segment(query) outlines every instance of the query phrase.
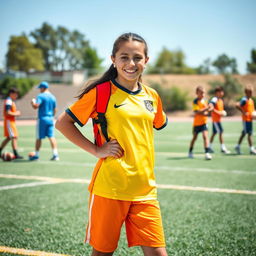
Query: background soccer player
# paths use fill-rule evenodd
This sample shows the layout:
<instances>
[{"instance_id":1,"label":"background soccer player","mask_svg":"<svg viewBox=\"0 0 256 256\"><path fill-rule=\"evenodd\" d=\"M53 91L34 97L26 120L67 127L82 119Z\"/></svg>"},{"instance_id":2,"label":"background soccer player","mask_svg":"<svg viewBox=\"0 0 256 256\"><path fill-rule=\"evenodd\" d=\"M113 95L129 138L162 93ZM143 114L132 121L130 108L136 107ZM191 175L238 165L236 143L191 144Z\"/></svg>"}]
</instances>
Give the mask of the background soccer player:
<instances>
[{"instance_id":1,"label":"background soccer player","mask_svg":"<svg viewBox=\"0 0 256 256\"><path fill-rule=\"evenodd\" d=\"M15 159L22 159L23 157L18 154L18 133L15 120L15 117L21 115L20 111L16 109L15 99L16 100L17 99L19 91L15 88L11 88L8 93L8 97L5 100L3 105L4 105L3 113L4 121L4 134L5 138L1 144L0 149L0 157L3 149L8 143L10 141L12 142L13 154L14 152Z\"/></svg>"},{"instance_id":2,"label":"background soccer player","mask_svg":"<svg viewBox=\"0 0 256 256\"><path fill-rule=\"evenodd\" d=\"M205 97L205 90L202 86L198 86L196 89L196 93L197 97L193 102L194 119L193 126L193 136L190 145L188 157L193 159L193 150L194 144L197 138L198 134L202 132L203 140L204 141L205 157L206 160L211 160L212 158L211 154L209 152L208 128L207 125L207 117L211 108L208 104L204 97Z\"/></svg>"},{"instance_id":3,"label":"background soccer player","mask_svg":"<svg viewBox=\"0 0 256 256\"><path fill-rule=\"evenodd\" d=\"M235 147L235 152L236 150L237 154L241 154L240 146L246 134L248 134L248 138L249 150L250 154L256 155L256 150L253 145L252 135L253 133L253 113L255 110L254 102L252 98L253 90L252 86L249 86L244 89L245 95L236 105L237 108L242 114L243 129L240 137L239 138L238 143Z\"/></svg>"},{"instance_id":4,"label":"background soccer player","mask_svg":"<svg viewBox=\"0 0 256 256\"><path fill-rule=\"evenodd\" d=\"M59 159L56 140L54 136L54 116L56 112L56 99L54 95L49 91L49 85L48 83L44 81L39 84L38 88L40 89L40 93L37 97L36 99L32 99L31 104L34 109L38 109L37 132L37 136L35 146L35 155L29 157L30 160L38 160L39 158L39 152L41 145L41 140L48 136L53 153L51 160L55 161Z\"/></svg>"},{"instance_id":5,"label":"background soccer player","mask_svg":"<svg viewBox=\"0 0 256 256\"><path fill-rule=\"evenodd\" d=\"M226 111L224 109L224 104L222 99L224 95L224 91L222 87L216 87L215 90L215 95L210 101L209 105L210 105L212 109L211 113L212 121L212 134L210 140L210 146L209 144L210 149L210 153L214 153L214 150L212 149L212 145L214 138L217 133L219 134L219 141L221 145L221 152L227 154L231 153L230 152L226 147L224 143L223 132L224 131L222 125L221 121L221 117L227 115Z\"/></svg>"}]
</instances>

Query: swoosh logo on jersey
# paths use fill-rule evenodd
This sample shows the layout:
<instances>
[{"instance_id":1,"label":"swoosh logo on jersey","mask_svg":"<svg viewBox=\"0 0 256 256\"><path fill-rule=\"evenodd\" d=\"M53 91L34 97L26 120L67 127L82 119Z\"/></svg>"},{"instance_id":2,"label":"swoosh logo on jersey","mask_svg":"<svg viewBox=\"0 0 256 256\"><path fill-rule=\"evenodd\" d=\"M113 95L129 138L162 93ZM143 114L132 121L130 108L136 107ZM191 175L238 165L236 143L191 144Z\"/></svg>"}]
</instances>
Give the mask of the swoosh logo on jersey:
<instances>
[{"instance_id":1,"label":"swoosh logo on jersey","mask_svg":"<svg viewBox=\"0 0 256 256\"><path fill-rule=\"evenodd\" d=\"M119 104L121 105L114 104L114 108L118 108L122 106L128 104L126 103L122 103L124 104Z\"/></svg>"}]
</instances>

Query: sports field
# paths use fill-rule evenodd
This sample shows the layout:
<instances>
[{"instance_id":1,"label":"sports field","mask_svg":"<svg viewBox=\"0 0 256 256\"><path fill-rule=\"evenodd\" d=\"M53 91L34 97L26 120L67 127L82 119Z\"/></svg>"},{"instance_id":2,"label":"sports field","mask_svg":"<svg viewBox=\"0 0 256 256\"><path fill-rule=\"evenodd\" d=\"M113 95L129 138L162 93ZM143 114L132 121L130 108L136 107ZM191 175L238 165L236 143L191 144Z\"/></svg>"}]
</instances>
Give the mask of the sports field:
<instances>
[{"instance_id":1,"label":"sports field","mask_svg":"<svg viewBox=\"0 0 256 256\"><path fill-rule=\"evenodd\" d=\"M159 187L158 191L166 237L167 248L169 255L182 255L249 256L256 255L256 156L249 155L247 141L243 141L243 155L222 155L219 151L219 144L215 137L215 153L211 161L204 160L203 147L201 135L195 146L195 159L187 159L188 146L191 138L191 122L174 122L170 120L169 124L164 130L155 132L156 156L156 163L155 172ZM87 218L87 211L88 195L87 187L96 159L71 144L61 134L56 132L61 160L57 162L50 162L51 152L48 140L44 139L39 162L30 162L26 160L13 162L0 162L0 255L10 255L11 248L19 248L11 255L49 255L42 252L72 255L90 255L91 248L83 243ZM35 130L34 126L20 126L19 130L20 136L19 143L22 155L27 156L34 146ZM232 152L241 130L241 122L224 122L226 145ZM140 248L127 248L124 229L115 255L142 255ZM83 132L91 135L91 126L82 128ZM6 149L10 151L10 146Z\"/></svg>"}]
</instances>

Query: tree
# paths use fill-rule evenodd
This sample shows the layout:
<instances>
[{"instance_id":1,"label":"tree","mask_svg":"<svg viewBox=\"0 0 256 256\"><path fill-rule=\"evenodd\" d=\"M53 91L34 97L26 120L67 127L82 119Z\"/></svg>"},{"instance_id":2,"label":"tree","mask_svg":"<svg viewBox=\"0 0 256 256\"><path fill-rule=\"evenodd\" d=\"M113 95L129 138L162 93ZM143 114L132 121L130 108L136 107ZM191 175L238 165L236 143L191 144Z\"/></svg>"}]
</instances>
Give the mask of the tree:
<instances>
[{"instance_id":1,"label":"tree","mask_svg":"<svg viewBox=\"0 0 256 256\"><path fill-rule=\"evenodd\" d=\"M215 61L213 61L212 65L216 68L218 73L221 74L229 73L236 74L238 73L237 67L237 63L235 58L230 58L225 54L221 54L223 55L218 56Z\"/></svg>"},{"instance_id":2,"label":"tree","mask_svg":"<svg viewBox=\"0 0 256 256\"><path fill-rule=\"evenodd\" d=\"M156 61L154 66L151 66L148 72L151 73L160 73L167 74L165 73L180 74L192 74L197 72L192 68L188 67L185 63L185 55L182 50L171 51L164 47L160 53Z\"/></svg>"},{"instance_id":3,"label":"tree","mask_svg":"<svg viewBox=\"0 0 256 256\"><path fill-rule=\"evenodd\" d=\"M43 23L41 28L37 29L29 34L34 38L35 42L35 46L40 49L42 50L46 70L52 70L53 63L57 60L54 58L56 49L57 49L57 37L56 33L52 27L52 26L46 23Z\"/></svg>"},{"instance_id":4,"label":"tree","mask_svg":"<svg viewBox=\"0 0 256 256\"><path fill-rule=\"evenodd\" d=\"M43 23L42 27L30 33L33 38L34 38L36 47L42 49L46 66L44 67L48 70L69 70L81 69L83 66L83 54L86 48L89 47L89 42L85 38L83 34L76 30L70 31L66 28L62 26L58 26L56 30L50 25L46 23Z\"/></svg>"},{"instance_id":5,"label":"tree","mask_svg":"<svg viewBox=\"0 0 256 256\"><path fill-rule=\"evenodd\" d=\"M83 59L83 68L89 69L88 70L88 76L96 75L101 69L101 64L103 60L98 57L97 52L94 48L88 47L87 47L84 52Z\"/></svg>"},{"instance_id":6,"label":"tree","mask_svg":"<svg viewBox=\"0 0 256 256\"><path fill-rule=\"evenodd\" d=\"M200 65L197 70L198 74L211 74L211 68L210 70L211 65L211 61L210 58L205 59L203 62L204 63Z\"/></svg>"},{"instance_id":7,"label":"tree","mask_svg":"<svg viewBox=\"0 0 256 256\"><path fill-rule=\"evenodd\" d=\"M71 69L79 69L83 68L84 58L84 53L86 50L86 49L90 47L89 42L90 41L85 40L85 36L78 31L76 30L74 30L74 31L70 33L70 37L68 41L68 58L69 64Z\"/></svg>"},{"instance_id":8,"label":"tree","mask_svg":"<svg viewBox=\"0 0 256 256\"><path fill-rule=\"evenodd\" d=\"M26 35L21 35L23 36L12 36L8 44L8 51L6 55L7 61L7 68L15 70L28 72L28 71L32 69L37 70L43 70L44 68L43 62L42 51L39 49L35 48L33 44L29 42L28 37L27 39Z\"/></svg>"},{"instance_id":9,"label":"tree","mask_svg":"<svg viewBox=\"0 0 256 256\"><path fill-rule=\"evenodd\" d=\"M256 49L252 49L251 52L251 62L247 62L247 69L249 73L256 73Z\"/></svg>"}]
</instances>

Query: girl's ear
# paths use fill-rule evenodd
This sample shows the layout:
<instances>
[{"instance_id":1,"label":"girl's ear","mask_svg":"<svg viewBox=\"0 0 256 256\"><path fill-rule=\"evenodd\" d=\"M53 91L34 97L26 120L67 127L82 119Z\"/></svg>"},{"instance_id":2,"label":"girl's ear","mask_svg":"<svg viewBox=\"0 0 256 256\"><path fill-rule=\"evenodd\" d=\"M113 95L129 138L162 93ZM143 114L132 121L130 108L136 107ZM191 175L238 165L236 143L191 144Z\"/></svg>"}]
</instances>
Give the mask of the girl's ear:
<instances>
[{"instance_id":1,"label":"girl's ear","mask_svg":"<svg viewBox=\"0 0 256 256\"><path fill-rule=\"evenodd\" d=\"M149 60L149 57L146 57L145 62L146 65Z\"/></svg>"},{"instance_id":2,"label":"girl's ear","mask_svg":"<svg viewBox=\"0 0 256 256\"><path fill-rule=\"evenodd\" d=\"M111 56L111 59L113 63L114 66L115 64L115 60L114 56Z\"/></svg>"}]
</instances>

